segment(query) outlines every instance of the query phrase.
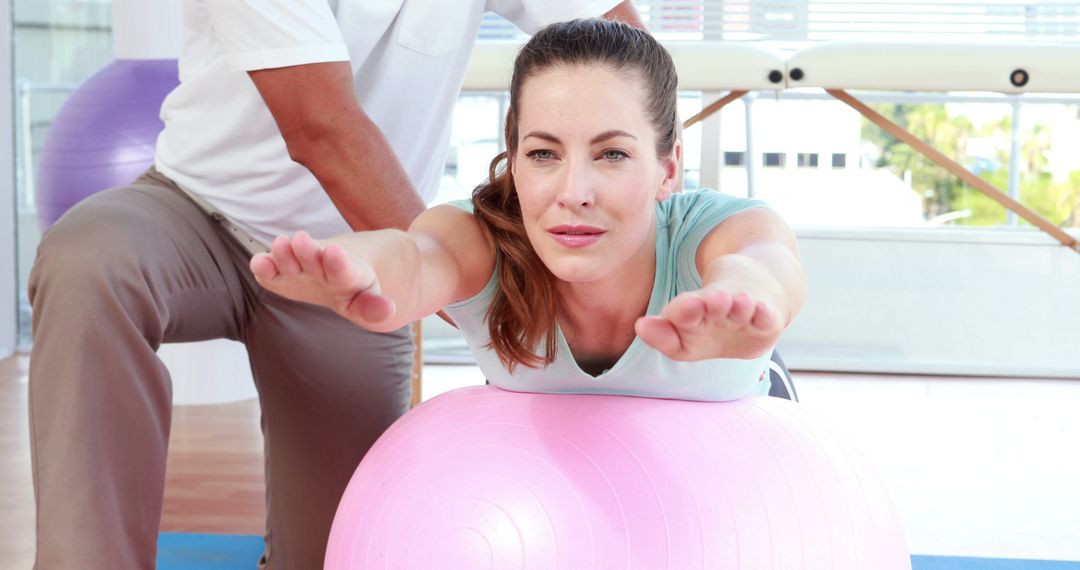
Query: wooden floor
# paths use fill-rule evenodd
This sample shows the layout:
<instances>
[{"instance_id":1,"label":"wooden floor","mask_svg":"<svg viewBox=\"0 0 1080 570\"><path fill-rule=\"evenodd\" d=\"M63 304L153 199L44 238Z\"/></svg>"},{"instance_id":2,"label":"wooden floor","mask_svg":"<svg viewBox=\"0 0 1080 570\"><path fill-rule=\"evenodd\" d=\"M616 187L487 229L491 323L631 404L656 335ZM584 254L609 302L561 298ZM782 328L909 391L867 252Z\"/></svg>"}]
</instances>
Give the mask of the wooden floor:
<instances>
[{"instance_id":1,"label":"wooden floor","mask_svg":"<svg viewBox=\"0 0 1080 570\"><path fill-rule=\"evenodd\" d=\"M262 534L265 516L262 447L257 401L208 406L178 406L174 409L162 525L162 531L214 533ZM27 357L21 356L0 361L0 490L0 569L29 569L33 559L33 499L27 417Z\"/></svg>"},{"instance_id":2,"label":"wooden floor","mask_svg":"<svg viewBox=\"0 0 1080 570\"><path fill-rule=\"evenodd\" d=\"M32 561L33 535L33 503L29 445L27 436L28 424L26 401L26 358L10 358L0 361L0 490L0 547L0 567L17 569L30 568Z\"/></svg>"}]
</instances>

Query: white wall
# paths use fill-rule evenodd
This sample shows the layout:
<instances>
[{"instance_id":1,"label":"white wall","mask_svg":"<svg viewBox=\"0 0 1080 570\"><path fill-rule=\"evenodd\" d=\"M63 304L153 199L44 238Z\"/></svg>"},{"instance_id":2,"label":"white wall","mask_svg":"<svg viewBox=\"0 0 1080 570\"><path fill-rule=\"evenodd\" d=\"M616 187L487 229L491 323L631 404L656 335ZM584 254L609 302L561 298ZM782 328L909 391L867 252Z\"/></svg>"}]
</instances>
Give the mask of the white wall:
<instances>
[{"instance_id":1,"label":"white wall","mask_svg":"<svg viewBox=\"0 0 1080 570\"><path fill-rule=\"evenodd\" d=\"M787 364L796 369L897 373L996 375L1031 377L1080 377L1080 354L1075 336L1080 318L1080 255L1039 232L1028 230L930 230L797 228L809 298L803 311L786 333L780 347Z\"/></svg>"},{"instance_id":2,"label":"white wall","mask_svg":"<svg viewBox=\"0 0 1080 570\"><path fill-rule=\"evenodd\" d=\"M1077 348L1077 331L1080 326L1080 255L1034 230L894 229L864 228L843 229L802 227L796 229L807 280L807 303L778 346L787 364L795 370L914 374L1080 378L1080 352ZM432 361L472 361L459 333L434 317L425 320L425 357Z\"/></svg>"},{"instance_id":3,"label":"white wall","mask_svg":"<svg viewBox=\"0 0 1080 570\"><path fill-rule=\"evenodd\" d=\"M0 2L0 357L5 357L14 352L16 339L16 259L14 152L13 141L14 135L12 89L12 18L10 2Z\"/></svg>"},{"instance_id":4,"label":"white wall","mask_svg":"<svg viewBox=\"0 0 1080 570\"><path fill-rule=\"evenodd\" d=\"M144 60L177 58L181 44L181 8L179 0L113 0L112 6L114 55L118 59L131 59Z\"/></svg>"}]
</instances>

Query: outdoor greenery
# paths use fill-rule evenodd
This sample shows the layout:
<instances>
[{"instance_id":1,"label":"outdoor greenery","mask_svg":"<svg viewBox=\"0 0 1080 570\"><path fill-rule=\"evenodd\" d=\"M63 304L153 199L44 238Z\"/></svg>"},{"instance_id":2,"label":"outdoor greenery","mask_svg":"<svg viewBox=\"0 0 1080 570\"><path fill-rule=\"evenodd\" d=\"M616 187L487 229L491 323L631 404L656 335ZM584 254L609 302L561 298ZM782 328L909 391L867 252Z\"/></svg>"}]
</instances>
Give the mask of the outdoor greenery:
<instances>
[{"instance_id":1,"label":"outdoor greenery","mask_svg":"<svg viewBox=\"0 0 1080 570\"><path fill-rule=\"evenodd\" d=\"M969 168L1003 192L1008 189L1009 141L1012 117L1008 116L977 128L967 117L950 114L947 106L936 104L879 104L875 109L952 159ZM955 224L970 226L997 226L1006 222L1006 209L868 121L863 120L862 139L872 144L867 156L874 166L887 168L898 176L910 180L912 188L922 196L927 219L963 210L971 211L969 216L956 218ZM1046 154L1053 142L1052 126L1037 124L1022 131L1020 194L1021 203L1062 227L1080 227L1080 170L1071 172L1065 180L1054 181L1048 171ZM969 156L971 142L991 140L996 154L992 157Z\"/></svg>"}]
</instances>

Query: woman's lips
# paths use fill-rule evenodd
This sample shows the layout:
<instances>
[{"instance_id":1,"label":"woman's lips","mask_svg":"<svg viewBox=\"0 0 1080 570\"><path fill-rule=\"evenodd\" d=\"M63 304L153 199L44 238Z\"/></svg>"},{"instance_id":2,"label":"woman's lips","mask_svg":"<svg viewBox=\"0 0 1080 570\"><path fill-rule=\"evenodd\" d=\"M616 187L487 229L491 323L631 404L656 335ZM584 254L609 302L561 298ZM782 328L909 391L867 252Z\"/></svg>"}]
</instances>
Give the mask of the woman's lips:
<instances>
[{"instance_id":1,"label":"woman's lips","mask_svg":"<svg viewBox=\"0 0 1080 570\"><path fill-rule=\"evenodd\" d=\"M574 248L584 247L592 244L599 240L604 234L605 230L591 226L577 225L560 225L548 229L549 234L556 242L565 247Z\"/></svg>"}]
</instances>

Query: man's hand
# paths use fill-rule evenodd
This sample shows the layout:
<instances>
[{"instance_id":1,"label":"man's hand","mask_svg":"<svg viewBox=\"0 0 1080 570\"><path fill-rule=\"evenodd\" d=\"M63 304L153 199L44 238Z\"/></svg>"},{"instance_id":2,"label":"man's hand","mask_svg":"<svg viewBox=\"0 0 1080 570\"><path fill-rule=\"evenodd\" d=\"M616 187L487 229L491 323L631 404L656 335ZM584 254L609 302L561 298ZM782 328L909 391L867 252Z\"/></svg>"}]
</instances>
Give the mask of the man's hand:
<instances>
[{"instance_id":1,"label":"man's hand","mask_svg":"<svg viewBox=\"0 0 1080 570\"><path fill-rule=\"evenodd\" d=\"M330 307L340 315L363 327L385 322L395 314L395 305L390 298L381 294L378 278L370 265L357 257L349 255L342 245L331 240L322 245L304 232L298 232L292 239L282 236L274 240L270 253L259 254L252 258L250 267L258 282L268 290L286 298Z\"/></svg>"},{"instance_id":2,"label":"man's hand","mask_svg":"<svg viewBox=\"0 0 1080 570\"><path fill-rule=\"evenodd\" d=\"M745 292L734 293L711 286L702 290L678 295L663 308L660 315L642 317L635 323L635 330L642 340L673 360L692 361L716 358L730 358L749 359L759 357L774 346L784 328L778 310L766 301L753 298Z\"/></svg>"}]
</instances>

